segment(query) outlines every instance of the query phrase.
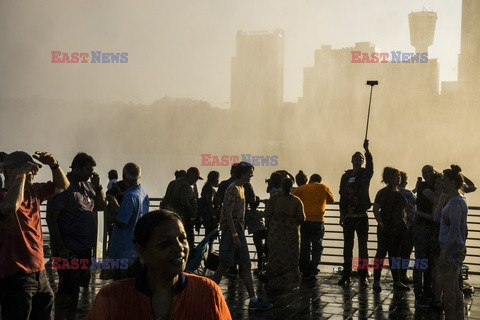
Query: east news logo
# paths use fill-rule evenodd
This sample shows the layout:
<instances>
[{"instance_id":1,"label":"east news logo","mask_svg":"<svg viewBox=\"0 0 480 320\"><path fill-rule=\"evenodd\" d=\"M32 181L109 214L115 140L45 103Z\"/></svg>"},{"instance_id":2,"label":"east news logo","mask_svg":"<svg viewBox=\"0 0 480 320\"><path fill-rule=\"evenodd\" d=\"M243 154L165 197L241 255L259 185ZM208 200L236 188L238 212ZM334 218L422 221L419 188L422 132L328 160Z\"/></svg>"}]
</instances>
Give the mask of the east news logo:
<instances>
[{"instance_id":1,"label":"east news logo","mask_svg":"<svg viewBox=\"0 0 480 320\"><path fill-rule=\"evenodd\" d=\"M428 63L428 52L418 53L395 51L391 51L391 58L389 61L390 53L386 52L372 52L372 53L357 51L351 51L351 57L352 55L351 63L415 63Z\"/></svg>"},{"instance_id":2,"label":"east news logo","mask_svg":"<svg viewBox=\"0 0 480 320\"><path fill-rule=\"evenodd\" d=\"M128 52L119 52L115 53L111 52L91 51L90 53L86 52L74 52L70 54L67 52L55 51L51 51L51 63L128 63Z\"/></svg>"}]
</instances>

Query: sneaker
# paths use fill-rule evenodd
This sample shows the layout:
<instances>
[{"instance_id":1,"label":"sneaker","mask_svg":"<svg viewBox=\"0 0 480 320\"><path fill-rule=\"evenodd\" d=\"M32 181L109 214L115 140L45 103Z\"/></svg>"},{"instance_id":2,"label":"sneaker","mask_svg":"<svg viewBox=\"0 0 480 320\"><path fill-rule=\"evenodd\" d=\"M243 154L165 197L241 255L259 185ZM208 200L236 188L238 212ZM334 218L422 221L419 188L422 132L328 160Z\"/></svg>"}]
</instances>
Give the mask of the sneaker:
<instances>
[{"instance_id":1,"label":"sneaker","mask_svg":"<svg viewBox=\"0 0 480 320\"><path fill-rule=\"evenodd\" d=\"M381 291L381 287L379 281L374 281L373 286L373 290L376 291Z\"/></svg>"},{"instance_id":2,"label":"sneaker","mask_svg":"<svg viewBox=\"0 0 480 320\"><path fill-rule=\"evenodd\" d=\"M348 285L346 286L350 285L351 281L350 277L346 276L342 276L340 280L339 280L337 284L340 286L341 286Z\"/></svg>"},{"instance_id":3,"label":"sneaker","mask_svg":"<svg viewBox=\"0 0 480 320\"><path fill-rule=\"evenodd\" d=\"M393 286L394 288L395 289L405 291L410 291L410 288L408 286L403 283L399 281L397 282L395 282Z\"/></svg>"},{"instance_id":4,"label":"sneaker","mask_svg":"<svg viewBox=\"0 0 480 320\"><path fill-rule=\"evenodd\" d=\"M252 311L260 311L267 310L273 307L273 304L269 303L270 302L265 302L260 299L256 299L258 300L255 302L250 301L248 309Z\"/></svg>"}]
</instances>

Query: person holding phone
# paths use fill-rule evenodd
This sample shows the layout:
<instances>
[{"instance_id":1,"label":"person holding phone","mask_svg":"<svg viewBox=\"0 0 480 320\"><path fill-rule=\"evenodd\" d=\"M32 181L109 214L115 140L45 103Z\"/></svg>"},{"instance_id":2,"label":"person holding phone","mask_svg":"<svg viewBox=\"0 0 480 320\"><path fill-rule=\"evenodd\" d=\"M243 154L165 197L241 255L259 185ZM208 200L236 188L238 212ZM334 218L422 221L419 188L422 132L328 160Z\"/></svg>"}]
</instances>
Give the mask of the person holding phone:
<instances>
[{"instance_id":1,"label":"person holding phone","mask_svg":"<svg viewBox=\"0 0 480 320\"><path fill-rule=\"evenodd\" d=\"M67 190L48 201L47 208L47 221L51 237L52 255L65 261L65 258L71 266L72 259L92 259L92 250L96 243L97 226L96 221L96 212L105 208L105 199L100 183L98 174L93 171L96 163L92 156L82 152L77 154L72 161L71 170L67 175L71 185ZM75 319L80 287L87 287L90 279L90 265L89 268L58 269L59 281L58 290L55 302L55 319Z\"/></svg>"}]
</instances>

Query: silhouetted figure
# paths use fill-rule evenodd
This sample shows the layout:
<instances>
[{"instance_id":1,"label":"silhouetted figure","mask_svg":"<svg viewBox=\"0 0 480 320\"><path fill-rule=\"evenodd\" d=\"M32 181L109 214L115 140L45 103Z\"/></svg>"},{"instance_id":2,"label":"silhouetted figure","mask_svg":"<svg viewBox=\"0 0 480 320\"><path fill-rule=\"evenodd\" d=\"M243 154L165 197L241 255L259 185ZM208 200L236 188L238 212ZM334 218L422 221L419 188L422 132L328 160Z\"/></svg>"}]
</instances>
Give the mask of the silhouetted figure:
<instances>
[{"instance_id":1,"label":"silhouetted figure","mask_svg":"<svg viewBox=\"0 0 480 320\"><path fill-rule=\"evenodd\" d=\"M318 266L321 260L321 256L323 252L323 238L325 233L324 216L327 203L334 203L333 193L327 185L321 183L322 177L318 174L313 174L310 179L309 183L298 187L292 194L300 198L303 204L305 215L305 221L301 226L301 235L300 258L299 262L300 270L304 279L315 279L319 271Z\"/></svg>"},{"instance_id":2,"label":"silhouetted figure","mask_svg":"<svg viewBox=\"0 0 480 320\"><path fill-rule=\"evenodd\" d=\"M40 167L27 152L16 151L9 154L4 158L3 165L6 180L4 189L0 189L0 302L2 319L34 319L47 320L51 319L51 312L54 300L54 295L49 283L44 266L44 256L40 204L44 201L68 188L69 183L58 162L51 154L44 152L36 152L34 157L43 164L50 166L53 182L41 183L34 183L34 178Z\"/></svg>"},{"instance_id":3,"label":"silhouetted figure","mask_svg":"<svg viewBox=\"0 0 480 320\"><path fill-rule=\"evenodd\" d=\"M209 234L212 230L218 227L219 220L220 216L219 206L217 206L215 200L216 192L215 188L218 187L219 181L219 171L210 171L207 177L207 180L205 184L202 189L201 197L198 203L198 215L202 217L202 222L205 228L205 235ZM212 238L209 242L209 247L208 252L213 252L213 243L216 238Z\"/></svg>"},{"instance_id":4,"label":"silhouetted figure","mask_svg":"<svg viewBox=\"0 0 480 320\"><path fill-rule=\"evenodd\" d=\"M265 212L268 232L267 242L269 250L269 261L267 271L268 285L270 289L292 289L298 286L300 273L299 265L300 251L300 226L305 220L304 208L301 199L290 193L293 182L289 177L283 179L282 184L283 192L272 197L266 202L266 208Z\"/></svg>"},{"instance_id":5,"label":"silhouetted figure","mask_svg":"<svg viewBox=\"0 0 480 320\"><path fill-rule=\"evenodd\" d=\"M374 270L374 278L373 289L377 291L381 291L380 281L381 273L387 253L389 258L389 264L394 283L394 288L401 290L409 290L410 288L400 281L400 271L397 264L394 268L393 259L402 259L401 255L404 244L404 239L407 235L407 226L406 215L407 201L399 191L400 178L400 174L399 170L389 167L385 167L382 176L386 187L382 188L377 194L373 206L374 215L377 222L377 252L374 260L378 262ZM400 263L402 269L404 265Z\"/></svg>"},{"instance_id":6,"label":"silhouetted figure","mask_svg":"<svg viewBox=\"0 0 480 320\"><path fill-rule=\"evenodd\" d=\"M266 180L267 184L268 183L266 192L270 194L270 197L278 193L282 193L282 182L285 177L289 177L292 181L295 181L295 178L288 171L284 170L277 170L272 173L269 179Z\"/></svg>"},{"instance_id":7,"label":"silhouetted figure","mask_svg":"<svg viewBox=\"0 0 480 320\"><path fill-rule=\"evenodd\" d=\"M95 159L86 153L78 153L74 158L71 165L71 172L67 174L70 184L69 188L64 192L53 197L47 204L47 221L51 238L52 256L68 259L70 264L73 259L92 259L92 249L96 246L97 232L96 212L105 209L105 201L98 174L94 173ZM55 319L75 319L80 287L88 287L91 271L89 262L89 267L85 269L80 268L74 269L58 269L59 282L57 294L55 301Z\"/></svg>"},{"instance_id":8,"label":"silhouetted figure","mask_svg":"<svg viewBox=\"0 0 480 320\"><path fill-rule=\"evenodd\" d=\"M364 157L361 152L356 152L352 157L352 169L346 171L342 176L340 183L340 224L343 228L344 242L344 255L343 274L337 285L342 285L349 284L352 268L352 264L354 240L354 234L357 233L358 241L359 257L363 260L368 260L368 251L367 247L369 226L367 212L371 205L369 194L369 188L371 179L373 175L373 159L369 149L369 141L365 140L363 144L365 151L366 166L363 169ZM359 270L360 284L368 287L367 270Z\"/></svg>"},{"instance_id":9,"label":"silhouetted figure","mask_svg":"<svg viewBox=\"0 0 480 320\"><path fill-rule=\"evenodd\" d=\"M252 234L253 240L255 247L257 255L257 270L253 271L260 274L264 269L265 260L264 259L268 251L264 243L266 239L267 235L267 231L264 220L265 216L265 212L257 209L260 203L260 198L256 196L256 201L247 205L245 217L246 226L249 234Z\"/></svg>"},{"instance_id":10,"label":"silhouetted figure","mask_svg":"<svg viewBox=\"0 0 480 320\"><path fill-rule=\"evenodd\" d=\"M445 319L450 320L464 319L464 306L462 289L458 280L466 253L467 223L467 218L468 208L465 198L461 196L460 191L464 183L464 178L460 172L460 167L452 164L451 168L443 171L443 177L442 192L436 208L440 216L440 231L438 240L440 244L440 255L438 260L439 268L443 284Z\"/></svg>"},{"instance_id":11,"label":"silhouetted figure","mask_svg":"<svg viewBox=\"0 0 480 320\"><path fill-rule=\"evenodd\" d=\"M112 169L108 173L108 177L109 181L107 185L107 191L111 189L112 186L116 183L117 183L118 179L118 173L117 171Z\"/></svg>"},{"instance_id":12,"label":"silhouetted figure","mask_svg":"<svg viewBox=\"0 0 480 320\"><path fill-rule=\"evenodd\" d=\"M184 177L187 173L185 170L177 170L178 171L175 171L174 175L176 180L177 179Z\"/></svg>"},{"instance_id":13,"label":"silhouetted figure","mask_svg":"<svg viewBox=\"0 0 480 320\"><path fill-rule=\"evenodd\" d=\"M413 227L413 241L415 249L415 259L428 259L430 262L427 269L414 268L413 273L414 288L416 305L421 306L431 303L434 297L434 293L432 288L433 276L433 269L435 234L435 227L433 213L433 199L427 196L435 191L435 171L432 165L425 165L422 169L423 182L419 176L416 186L417 196L416 203L417 211L424 213L424 215L416 214Z\"/></svg>"},{"instance_id":14,"label":"silhouetted figure","mask_svg":"<svg viewBox=\"0 0 480 320\"><path fill-rule=\"evenodd\" d=\"M259 300L255 294L251 272L251 264L248 247L245 236L244 221L246 202L245 197L244 186L253 176L254 167L250 164L246 162L241 162L235 169L235 174L236 180L227 188L222 207L220 223L221 236L219 252L219 258L220 264L212 279L218 284L222 278L227 268L237 264L240 265L240 272L242 279L250 298L249 310L264 310L272 308L272 304Z\"/></svg>"},{"instance_id":15,"label":"silhouetted figure","mask_svg":"<svg viewBox=\"0 0 480 320\"><path fill-rule=\"evenodd\" d=\"M404 245L402 249L401 257L404 259L410 259L411 254L413 250L413 225L415 217L416 203L416 197L414 193L410 190L406 189L408 182L408 177L406 172L402 171L400 173L400 177L399 192L403 195L407 202L406 212L407 216L407 235L404 239ZM400 281L405 284L413 283L413 280L407 276L407 269L400 269Z\"/></svg>"},{"instance_id":16,"label":"silhouetted figure","mask_svg":"<svg viewBox=\"0 0 480 320\"><path fill-rule=\"evenodd\" d=\"M230 178L222 181L219 184L216 196L216 200L217 204L221 207L225 193L228 187L236 180L235 175L235 170L238 164L236 163L231 166L230 173Z\"/></svg>"},{"instance_id":17,"label":"silhouetted figure","mask_svg":"<svg viewBox=\"0 0 480 320\"><path fill-rule=\"evenodd\" d=\"M113 225L116 217L119 211L123 196L127 188L124 181L120 180L113 184L111 188L106 192L106 206L104 214L104 229L108 237L106 246L107 250L104 252L108 252L108 250L110 243L113 230Z\"/></svg>"},{"instance_id":18,"label":"silhouetted figure","mask_svg":"<svg viewBox=\"0 0 480 320\"><path fill-rule=\"evenodd\" d=\"M298 187L299 187L307 183L308 179L307 175L301 170L299 170L299 171L295 177L295 180Z\"/></svg>"},{"instance_id":19,"label":"silhouetted figure","mask_svg":"<svg viewBox=\"0 0 480 320\"><path fill-rule=\"evenodd\" d=\"M199 168L192 167L187 170L186 175L169 183L166 193L161 204L161 208L166 208L174 211L181 217L187 233L188 242L190 247L194 249L194 226L198 210L197 206L196 195L192 186L199 180L203 180L198 169Z\"/></svg>"},{"instance_id":20,"label":"silhouetted figure","mask_svg":"<svg viewBox=\"0 0 480 320\"><path fill-rule=\"evenodd\" d=\"M230 173L230 179L224 180L219 184L216 196L216 202L219 206L221 211L225 193L227 189L230 185L236 181L235 171L239 163L235 163L231 166ZM254 204L256 199L252 186L248 181L244 186L245 197L247 206L246 210L248 210L248 204ZM230 274L235 275L238 273L236 266L232 266L229 271Z\"/></svg>"},{"instance_id":21,"label":"silhouetted figure","mask_svg":"<svg viewBox=\"0 0 480 320\"><path fill-rule=\"evenodd\" d=\"M116 215L109 250L109 256L114 259L128 259L128 264L132 264L137 255L133 243L133 235L135 226L138 219L149 211L149 198L146 192L140 184L141 172L141 168L134 163L129 162L125 165L122 171L122 181L125 183L126 189L121 202L118 214ZM115 280L126 277L126 270L122 269L117 269L113 272Z\"/></svg>"}]
</instances>

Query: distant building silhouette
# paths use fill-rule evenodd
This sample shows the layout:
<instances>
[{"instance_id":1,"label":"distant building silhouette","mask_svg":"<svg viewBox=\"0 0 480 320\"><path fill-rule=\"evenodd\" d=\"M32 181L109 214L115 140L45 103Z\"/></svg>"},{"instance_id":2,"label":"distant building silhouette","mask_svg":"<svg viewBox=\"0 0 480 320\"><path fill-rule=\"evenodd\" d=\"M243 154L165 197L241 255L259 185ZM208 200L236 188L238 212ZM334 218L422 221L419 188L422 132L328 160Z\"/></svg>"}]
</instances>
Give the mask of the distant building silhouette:
<instances>
[{"instance_id":1,"label":"distant building silhouette","mask_svg":"<svg viewBox=\"0 0 480 320\"><path fill-rule=\"evenodd\" d=\"M442 95L447 99L448 103L452 103L456 102L458 105L458 100L462 99L465 106L472 104L480 102L480 92L478 89L480 85L480 1L476 0L462 0L462 7L461 36L461 42L460 53L458 59L458 80L454 81L442 82Z\"/></svg>"},{"instance_id":2,"label":"distant building silhouette","mask_svg":"<svg viewBox=\"0 0 480 320\"><path fill-rule=\"evenodd\" d=\"M273 32L248 32L238 31L236 37L236 56L232 58L231 75L231 110L241 110L250 109L259 111L268 108L278 108L283 102L283 79L284 47L283 30L277 29Z\"/></svg>"},{"instance_id":3,"label":"distant building silhouette","mask_svg":"<svg viewBox=\"0 0 480 320\"><path fill-rule=\"evenodd\" d=\"M459 55L458 74L458 80L462 86L466 86L469 89L477 91L480 85L480 29L479 25L480 21L480 1L476 0L463 0L462 5L461 41L461 50Z\"/></svg>"},{"instance_id":4,"label":"distant building silhouette","mask_svg":"<svg viewBox=\"0 0 480 320\"><path fill-rule=\"evenodd\" d=\"M320 115L333 119L338 116L344 116L348 119L353 119L364 113L363 105L367 102L369 92L365 85L367 79L379 80L380 85L376 91L375 100L379 105L389 106L391 108L415 107L420 99L433 99L439 96L439 65L437 59L428 58L424 63L417 62L401 63L398 58L392 59L393 52L377 48L369 42L359 42L353 47L334 49L330 46L323 46L315 52L314 67L304 67L304 82L303 97L299 99L299 104L307 108L319 110ZM386 63L379 62L375 63L364 62L353 63L352 52L361 52L359 59L363 60L363 53L370 57L373 52L389 55ZM421 39L420 34L416 36L418 42L428 50L429 40ZM395 50L395 55L401 57L402 52ZM429 33L429 37L433 38L433 34ZM413 54L412 50L406 53Z\"/></svg>"},{"instance_id":5,"label":"distant building silhouette","mask_svg":"<svg viewBox=\"0 0 480 320\"><path fill-rule=\"evenodd\" d=\"M437 15L435 12L429 11L423 11L419 12L413 12L409 14L410 37L411 41L411 45L415 47L417 53L428 52L428 47L433 44Z\"/></svg>"}]
</instances>

